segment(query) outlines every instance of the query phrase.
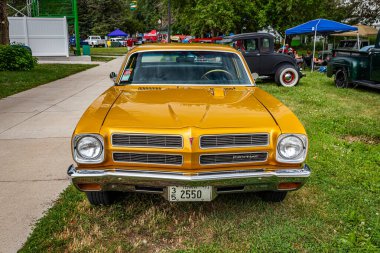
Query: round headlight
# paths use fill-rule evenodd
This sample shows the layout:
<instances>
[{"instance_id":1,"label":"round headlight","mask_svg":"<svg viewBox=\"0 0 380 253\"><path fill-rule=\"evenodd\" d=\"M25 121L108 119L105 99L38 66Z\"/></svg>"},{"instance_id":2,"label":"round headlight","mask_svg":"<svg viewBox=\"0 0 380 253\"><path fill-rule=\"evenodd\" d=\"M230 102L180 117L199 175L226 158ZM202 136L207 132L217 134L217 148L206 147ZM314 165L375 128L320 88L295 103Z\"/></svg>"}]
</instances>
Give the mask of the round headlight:
<instances>
[{"instance_id":1,"label":"round headlight","mask_svg":"<svg viewBox=\"0 0 380 253\"><path fill-rule=\"evenodd\" d=\"M103 149L101 141L97 138L92 136L86 136L79 139L76 145L76 150L79 156L83 158L84 159L90 159L88 160L97 159L102 153L102 149Z\"/></svg>"},{"instance_id":2,"label":"round headlight","mask_svg":"<svg viewBox=\"0 0 380 253\"><path fill-rule=\"evenodd\" d=\"M296 136L290 136L283 138L278 144L278 152L280 156L286 159L294 159L300 156L304 151L304 144L302 140Z\"/></svg>"}]
</instances>

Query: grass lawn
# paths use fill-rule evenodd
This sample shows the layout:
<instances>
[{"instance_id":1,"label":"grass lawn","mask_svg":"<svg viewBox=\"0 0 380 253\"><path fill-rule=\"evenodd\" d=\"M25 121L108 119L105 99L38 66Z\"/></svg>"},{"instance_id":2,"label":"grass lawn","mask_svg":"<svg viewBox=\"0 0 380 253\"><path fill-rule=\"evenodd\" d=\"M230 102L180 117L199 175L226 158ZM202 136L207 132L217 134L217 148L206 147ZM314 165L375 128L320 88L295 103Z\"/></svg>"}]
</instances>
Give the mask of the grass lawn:
<instances>
[{"instance_id":1,"label":"grass lawn","mask_svg":"<svg viewBox=\"0 0 380 253\"><path fill-rule=\"evenodd\" d=\"M0 71L0 99L35 87L55 80L60 79L84 70L97 66L97 65L70 64L69 64L38 64L33 70L27 71Z\"/></svg>"},{"instance_id":2,"label":"grass lawn","mask_svg":"<svg viewBox=\"0 0 380 253\"><path fill-rule=\"evenodd\" d=\"M312 175L308 183L301 190L290 193L283 203L264 203L254 194L221 195L215 201L207 203L171 203L156 195L130 194L122 201L110 207L91 207L83 195L71 186L63 192L55 204L37 224L21 252L152 252L156 251L183 252L380 252L380 103L378 91L363 89L336 89L332 80L319 73L309 73L295 88L283 88L271 83L263 83L258 85L284 102L296 113L304 124L309 135L310 148L307 161L312 170Z\"/></svg>"},{"instance_id":3,"label":"grass lawn","mask_svg":"<svg viewBox=\"0 0 380 253\"><path fill-rule=\"evenodd\" d=\"M91 56L91 61L95 61L106 62L116 59L115 57L111 57L103 56L105 57L101 56Z\"/></svg>"},{"instance_id":4,"label":"grass lawn","mask_svg":"<svg viewBox=\"0 0 380 253\"><path fill-rule=\"evenodd\" d=\"M97 47L91 47L90 50L90 55L92 56L97 55L114 56L118 56L125 55L128 51L127 47L115 47L111 48Z\"/></svg>"}]
</instances>

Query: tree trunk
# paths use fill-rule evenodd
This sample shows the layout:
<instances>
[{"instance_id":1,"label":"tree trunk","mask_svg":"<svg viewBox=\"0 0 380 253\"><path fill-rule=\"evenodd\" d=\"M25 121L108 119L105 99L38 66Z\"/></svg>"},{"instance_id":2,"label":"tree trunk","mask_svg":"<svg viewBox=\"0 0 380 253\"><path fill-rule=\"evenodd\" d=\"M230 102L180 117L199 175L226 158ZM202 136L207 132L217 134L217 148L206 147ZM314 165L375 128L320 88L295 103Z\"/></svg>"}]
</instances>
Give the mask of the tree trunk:
<instances>
[{"instance_id":1,"label":"tree trunk","mask_svg":"<svg viewBox=\"0 0 380 253\"><path fill-rule=\"evenodd\" d=\"M215 29L213 27L211 30L211 37L215 37Z\"/></svg>"},{"instance_id":2,"label":"tree trunk","mask_svg":"<svg viewBox=\"0 0 380 253\"><path fill-rule=\"evenodd\" d=\"M0 0L0 44L4 44L3 45L9 44L9 27L7 11L7 0Z\"/></svg>"}]
</instances>

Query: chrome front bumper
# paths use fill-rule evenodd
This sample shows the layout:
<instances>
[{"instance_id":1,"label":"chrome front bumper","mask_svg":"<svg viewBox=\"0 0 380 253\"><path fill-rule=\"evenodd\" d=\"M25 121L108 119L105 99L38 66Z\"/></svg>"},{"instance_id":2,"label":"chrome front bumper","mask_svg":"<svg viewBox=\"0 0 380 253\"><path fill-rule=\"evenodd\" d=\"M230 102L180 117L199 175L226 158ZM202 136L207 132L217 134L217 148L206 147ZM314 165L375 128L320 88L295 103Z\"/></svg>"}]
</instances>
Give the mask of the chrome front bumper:
<instances>
[{"instance_id":1,"label":"chrome front bumper","mask_svg":"<svg viewBox=\"0 0 380 253\"><path fill-rule=\"evenodd\" d=\"M102 191L123 191L159 193L167 199L167 188L170 186L212 186L215 198L217 194L235 192L273 191L277 191L280 183L298 183L296 188L286 190L297 190L306 182L311 172L310 168L306 164L300 169L280 169L275 171L257 170L239 170L211 172L203 172L191 175L187 175L183 173L169 172L126 170L78 170L72 165L69 167L67 172L71 179L75 187L82 191L89 191L86 185L99 185Z\"/></svg>"}]
</instances>

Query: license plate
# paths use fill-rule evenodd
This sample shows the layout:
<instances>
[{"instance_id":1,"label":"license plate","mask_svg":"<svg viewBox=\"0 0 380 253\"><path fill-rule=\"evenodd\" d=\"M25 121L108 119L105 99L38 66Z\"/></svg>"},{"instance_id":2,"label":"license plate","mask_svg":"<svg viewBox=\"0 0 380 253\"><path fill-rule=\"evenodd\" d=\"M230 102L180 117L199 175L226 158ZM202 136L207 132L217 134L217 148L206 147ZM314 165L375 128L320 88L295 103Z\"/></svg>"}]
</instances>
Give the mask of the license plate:
<instances>
[{"instance_id":1,"label":"license plate","mask_svg":"<svg viewBox=\"0 0 380 253\"><path fill-rule=\"evenodd\" d=\"M193 187L181 186L170 186L169 189L169 201L211 201L212 186L209 186Z\"/></svg>"}]
</instances>

